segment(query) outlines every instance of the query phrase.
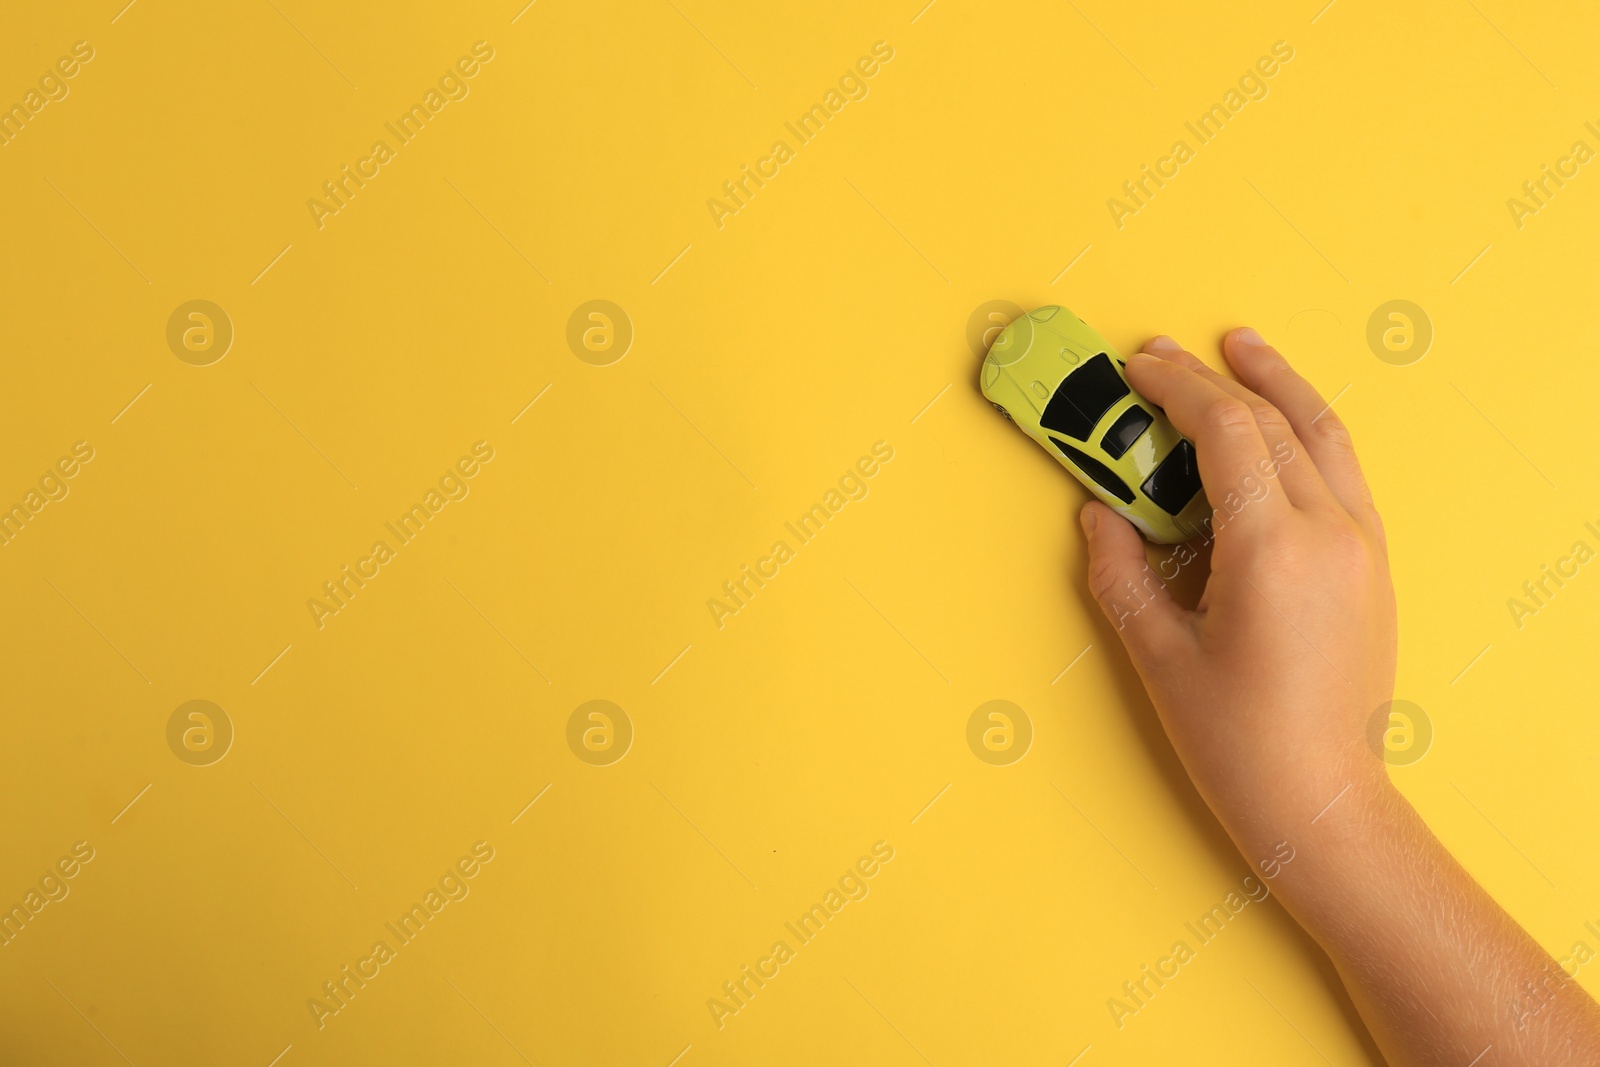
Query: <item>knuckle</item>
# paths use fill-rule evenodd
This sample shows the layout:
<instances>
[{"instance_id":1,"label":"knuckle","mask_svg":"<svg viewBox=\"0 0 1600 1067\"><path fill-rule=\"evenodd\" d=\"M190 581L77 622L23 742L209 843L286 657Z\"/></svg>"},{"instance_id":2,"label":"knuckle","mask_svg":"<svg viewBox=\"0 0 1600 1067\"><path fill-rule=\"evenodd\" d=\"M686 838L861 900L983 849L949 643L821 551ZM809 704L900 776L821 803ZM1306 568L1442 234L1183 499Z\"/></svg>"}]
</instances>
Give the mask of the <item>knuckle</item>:
<instances>
[{"instance_id":1,"label":"knuckle","mask_svg":"<svg viewBox=\"0 0 1600 1067\"><path fill-rule=\"evenodd\" d=\"M1324 445L1346 453L1353 453L1354 449L1352 438L1346 425L1330 409L1322 414L1313 424L1313 429L1317 439Z\"/></svg>"},{"instance_id":2,"label":"knuckle","mask_svg":"<svg viewBox=\"0 0 1600 1067\"><path fill-rule=\"evenodd\" d=\"M1388 545L1386 529L1381 516L1375 507L1368 506L1367 514L1379 552L1386 557Z\"/></svg>"},{"instance_id":3,"label":"knuckle","mask_svg":"<svg viewBox=\"0 0 1600 1067\"><path fill-rule=\"evenodd\" d=\"M1204 414L1205 422L1228 434L1236 434L1251 431L1257 426L1255 416L1247 403L1230 396L1223 396L1209 402Z\"/></svg>"},{"instance_id":4,"label":"knuckle","mask_svg":"<svg viewBox=\"0 0 1600 1067\"><path fill-rule=\"evenodd\" d=\"M1092 595L1109 617L1120 623L1137 614L1149 603L1159 598L1165 590L1165 584L1147 564L1142 565L1137 572L1130 570L1127 565L1111 559L1095 559L1090 562L1087 575L1087 584Z\"/></svg>"},{"instance_id":5,"label":"knuckle","mask_svg":"<svg viewBox=\"0 0 1600 1067\"><path fill-rule=\"evenodd\" d=\"M1335 527L1325 548L1328 556L1337 566L1347 573L1360 574L1369 570L1373 561L1372 547L1355 523L1341 523Z\"/></svg>"},{"instance_id":6,"label":"knuckle","mask_svg":"<svg viewBox=\"0 0 1600 1067\"><path fill-rule=\"evenodd\" d=\"M1263 374L1269 377L1293 379L1300 377L1287 360L1276 348L1266 347L1259 350L1262 358L1258 361Z\"/></svg>"},{"instance_id":7,"label":"knuckle","mask_svg":"<svg viewBox=\"0 0 1600 1067\"><path fill-rule=\"evenodd\" d=\"M1097 559L1090 562L1087 575L1088 588L1097 601L1104 603L1108 601L1117 590L1121 573L1119 568L1114 562L1104 559Z\"/></svg>"},{"instance_id":8,"label":"knuckle","mask_svg":"<svg viewBox=\"0 0 1600 1067\"><path fill-rule=\"evenodd\" d=\"M1274 438L1286 437L1289 431L1289 421L1277 407L1267 402L1260 402L1249 406L1254 420L1260 428Z\"/></svg>"},{"instance_id":9,"label":"knuckle","mask_svg":"<svg viewBox=\"0 0 1600 1067\"><path fill-rule=\"evenodd\" d=\"M1373 500L1370 491L1363 482L1359 488L1361 501L1349 510L1356 523L1369 534L1380 558L1387 558L1388 539L1383 520Z\"/></svg>"}]
</instances>

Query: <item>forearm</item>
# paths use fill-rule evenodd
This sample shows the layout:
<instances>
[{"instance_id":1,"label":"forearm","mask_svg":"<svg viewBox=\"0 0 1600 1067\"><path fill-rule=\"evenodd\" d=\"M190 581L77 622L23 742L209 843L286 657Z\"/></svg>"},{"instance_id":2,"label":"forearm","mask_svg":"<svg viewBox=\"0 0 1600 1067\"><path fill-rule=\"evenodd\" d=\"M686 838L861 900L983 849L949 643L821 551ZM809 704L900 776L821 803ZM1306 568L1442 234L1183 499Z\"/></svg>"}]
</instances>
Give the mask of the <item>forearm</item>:
<instances>
[{"instance_id":1,"label":"forearm","mask_svg":"<svg viewBox=\"0 0 1600 1067\"><path fill-rule=\"evenodd\" d=\"M1600 1044L1600 1007L1456 862L1379 768L1356 776L1348 791L1311 823L1311 813L1281 823L1256 813L1229 829L1247 855L1270 855L1270 836L1291 842L1295 856L1270 883L1282 903L1330 955L1362 1016L1393 1067L1519 1065L1593 1064Z\"/></svg>"}]
</instances>

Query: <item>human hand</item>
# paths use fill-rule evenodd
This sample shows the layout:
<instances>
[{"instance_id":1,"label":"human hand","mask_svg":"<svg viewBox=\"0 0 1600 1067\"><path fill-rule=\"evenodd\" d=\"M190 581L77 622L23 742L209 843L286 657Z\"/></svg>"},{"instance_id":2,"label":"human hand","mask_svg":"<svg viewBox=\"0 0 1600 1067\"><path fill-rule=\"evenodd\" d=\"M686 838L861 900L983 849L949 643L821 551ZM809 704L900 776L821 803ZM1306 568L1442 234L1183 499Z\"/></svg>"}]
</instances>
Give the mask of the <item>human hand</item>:
<instances>
[{"instance_id":1,"label":"human hand","mask_svg":"<svg viewBox=\"0 0 1600 1067\"><path fill-rule=\"evenodd\" d=\"M1213 511L1211 573L1195 610L1179 605L1146 558L1145 543L1134 528L1101 502L1090 502L1080 515L1089 543L1089 587L1126 646L1175 749L1206 801L1246 854L1264 855L1288 824L1300 825L1351 782L1387 789L1385 770L1366 743L1366 721L1392 695L1396 653L1395 605L1382 526L1343 424L1315 389L1251 329L1236 329L1224 340L1224 352L1240 383L1211 370L1167 336L1157 337L1126 362L1129 381L1195 443L1199 470ZM1184 563L1194 547L1179 547L1173 560Z\"/></svg>"},{"instance_id":2,"label":"human hand","mask_svg":"<svg viewBox=\"0 0 1600 1067\"><path fill-rule=\"evenodd\" d=\"M1260 863L1287 843L1293 863L1272 870L1274 894L1328 953L1388 1061L1396 1067L1460 1065L1477 1049L1507 1067L1549 1067L1600 1063L1600 1007L1452 858L1396 789L1365 735L1370 716L1391 697L1396 657L1395 604L1382 528L1343 424L1312 387L1251 329L1228 334L1224 354L1243 385L1212 371L1166 336L1155 338L1126 363L1129 381L1191 439L1213 516L1211 570L1196 609L1179 606L1147 561L1145 541L1109 507L1093 501L1081 513L1089 541L1089 587L1128 649L1177 753L1200 792L1247 859Z\"/></svg>"}]
</instances>

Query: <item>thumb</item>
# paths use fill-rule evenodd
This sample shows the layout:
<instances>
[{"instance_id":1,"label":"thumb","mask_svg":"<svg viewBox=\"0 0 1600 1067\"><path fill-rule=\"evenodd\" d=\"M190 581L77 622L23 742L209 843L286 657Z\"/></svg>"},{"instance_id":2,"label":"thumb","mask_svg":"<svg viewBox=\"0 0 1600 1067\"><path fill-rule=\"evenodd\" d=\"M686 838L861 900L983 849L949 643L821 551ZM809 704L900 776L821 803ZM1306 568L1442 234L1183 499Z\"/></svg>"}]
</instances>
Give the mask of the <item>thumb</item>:
<instances>
[{"instance_id":1,"label":"thumb","mask_svg":"<svg viewBox=\"0 0 1600 1067\"><path fill-rule=\"evenodd\" d=\"M1088 558L1087 583L1090 592L1118 633L1136 667L1168 648L1178 635L1183 609L1176 603L1159 576L1146 562L1143 539L1132 525L1103 503L1092 501L1080 511L1080 522L1087 536Z\"/></svg>"}]
</instances>

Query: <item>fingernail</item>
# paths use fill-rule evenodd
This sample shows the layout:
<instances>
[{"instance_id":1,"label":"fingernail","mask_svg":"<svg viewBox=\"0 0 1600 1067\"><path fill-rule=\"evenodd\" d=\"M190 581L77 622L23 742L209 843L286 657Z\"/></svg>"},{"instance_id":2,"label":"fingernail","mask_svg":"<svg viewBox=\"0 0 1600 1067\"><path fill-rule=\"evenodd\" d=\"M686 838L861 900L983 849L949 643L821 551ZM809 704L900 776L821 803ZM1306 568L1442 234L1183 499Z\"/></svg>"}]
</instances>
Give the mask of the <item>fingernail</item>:
<instances>
[{"instance_id":1,"label":"fingernail","mask_svg":"<svg viewBox=\"0 0 1600 1067\"><path fill-rule=\"evenodd\" d=\"M1161 362L1158 357L1145 352L1138 352L1131 354L1128 358L1129 365L1149 364Z\"/></svg>"},{"instance_id":2,"label":"fingernail","mask_svg":"<svg viewBox=\"0 0 1600 1067\"><path fill-rule=\"evenodd\" d=\"M1080 513L1080 523L1086 535L1092 535L1098 520L1097 511L1091 506L1086 506Z\"/></svg>"},{"instance_id":3,"label":"fingernail","mask_svg":"<svg viewBox=\"0 0 1600 1067\"><path fill-rule=\"evenodd\" d=\"M1159 352L1173 352L1182 351L1182 347L1171 337L1167 335L1158 335L1146 343L1145 350Z\"/></svg>"},{"instance_id":4,"label":"fingernail","mask_svg":"<svg viewBox=\"0 0 1600 1067\"><path fill-rule=\"evenodd\" d=\"M1262 336L1254 328L1245 327L1238 330L1234 336L1237 341L1246 345L1258 347L1266 346Z\"/></svg>"}]
</instances>

